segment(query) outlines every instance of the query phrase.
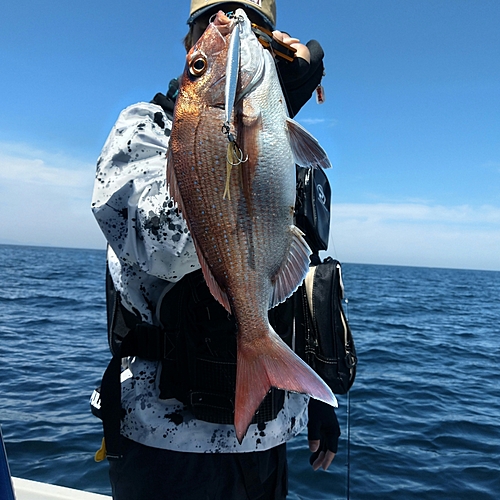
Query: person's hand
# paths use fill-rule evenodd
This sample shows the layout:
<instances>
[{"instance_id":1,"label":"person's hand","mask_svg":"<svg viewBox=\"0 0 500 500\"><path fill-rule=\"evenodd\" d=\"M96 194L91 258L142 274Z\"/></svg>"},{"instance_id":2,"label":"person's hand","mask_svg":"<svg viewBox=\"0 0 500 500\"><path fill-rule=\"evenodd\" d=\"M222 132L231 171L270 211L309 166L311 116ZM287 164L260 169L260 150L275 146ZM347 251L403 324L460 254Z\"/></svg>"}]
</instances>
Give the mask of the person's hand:
<instances>
[{"instance_id":1,"label":"person's hand","mask_svg":"<svg viewBox=\"0 0 500 500\"><path fill-rule=\"evenodd\" d=\"M310 64L310 53L308 47L305 45L301 44L299 39L290 36L289 34L275 30L273 33L273 37L279 41L285 44L290 46L296 50L296 56L306 60Z\"/></svg>"},{"instance_id":2,"label":"person's hand","mask_svg":"<svg viewBox=\"0 0 500 500\"><path fill-rule=\"evenodd\" d=\"M339 424L333 407L320 401L311 398L308 407L308 414L309 418L308 425L308 432L309 448L312 454L309 460L314 470L318 470L321 466L325 470L327 470L334 458L338 448L338 440L341 433Z\"/></svg>"},{"instance_id":3,"label":"person's hand","mask_svg":"<svg viewBox=\"0 0 500 500\"><path fill-rule=\"evenodd\" d=\"M324 67L323 63L324 53L320 44L315 40L311 40L305 45L301 43L299 39L293 37L286 33L278 31L274 31L273 36L281 42L289 45L297 51L292 63L278 57L277 62L278 71L288 106L290 117L294 117L305 103L310 99L317 86L321 83L324 71Z\"/></svg>"}]
</instances>

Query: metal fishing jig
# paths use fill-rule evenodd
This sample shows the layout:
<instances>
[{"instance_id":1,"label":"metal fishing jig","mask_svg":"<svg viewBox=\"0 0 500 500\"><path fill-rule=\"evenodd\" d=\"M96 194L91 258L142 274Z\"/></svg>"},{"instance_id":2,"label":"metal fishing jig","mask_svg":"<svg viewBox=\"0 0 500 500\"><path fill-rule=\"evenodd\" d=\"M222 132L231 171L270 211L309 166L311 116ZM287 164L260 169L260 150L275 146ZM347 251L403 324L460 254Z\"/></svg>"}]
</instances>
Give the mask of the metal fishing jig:
<instances>
[{"instance_id":1,"label":"metal fishing jig","mask_svg":"<svg viewBox=\"0 0 500 500\"><path fill-rule=\"evenodd\" d=\"M230 131L230 122L236 97L236 93L238 80L240 61L240 37L241 25L244 21L244 17L235 15L231 12L226 15L231 18L235 24L233 31L230 38L226 68L225 105L225 121L222 126L222 132L227 136L228 144L226 158L226 168L227 172L225 188L223 198L231 199L230 194L230 179L232 167L242 164L248 160L248 154L245 158L241 149L237 144L234 136Z\"/></svg>"}]
</instances>

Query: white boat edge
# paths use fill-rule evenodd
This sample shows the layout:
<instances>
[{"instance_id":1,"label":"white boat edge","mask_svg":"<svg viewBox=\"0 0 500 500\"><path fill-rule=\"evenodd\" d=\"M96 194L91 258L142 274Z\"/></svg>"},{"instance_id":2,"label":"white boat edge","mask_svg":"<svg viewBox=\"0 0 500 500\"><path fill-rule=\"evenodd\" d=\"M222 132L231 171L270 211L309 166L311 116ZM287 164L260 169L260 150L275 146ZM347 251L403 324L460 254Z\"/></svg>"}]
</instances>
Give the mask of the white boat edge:
<instances>
[{"instance_id":1,"label":"white boat edge","mask_svg":"<svg viewBox=\"0 0 500 500\"><path fill-rule=\"evenodd\" d=\"M15 477L11 477L15 493L16 500L111 500L110 496L103 495L45 483Z\"/></svg>"}]
</instances>

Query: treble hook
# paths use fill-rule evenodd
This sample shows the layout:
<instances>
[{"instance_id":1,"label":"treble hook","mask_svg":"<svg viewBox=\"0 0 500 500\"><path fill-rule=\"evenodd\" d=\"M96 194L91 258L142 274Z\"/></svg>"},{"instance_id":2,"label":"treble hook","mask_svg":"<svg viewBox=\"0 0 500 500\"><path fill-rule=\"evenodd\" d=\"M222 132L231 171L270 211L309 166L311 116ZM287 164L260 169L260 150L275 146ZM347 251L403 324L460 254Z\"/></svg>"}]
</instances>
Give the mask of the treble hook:
<instances>
[{"instance_id":1,"label":"treble hook","mask_svg":"<svg viewBox=\"0 0 500 500\"><path fill-rule=\"evenodd\" d=\"M233 134L230 133L229 123L225 122L222 127L222 132L227 135L228 143L226 158L226 178L225 189L223 195L223 199L227 198L231 201L230 190L230 179L232 168L240 165L248 160L248 154L244 158L244 153L238 145Z\"/></svg>"}]
</instances>

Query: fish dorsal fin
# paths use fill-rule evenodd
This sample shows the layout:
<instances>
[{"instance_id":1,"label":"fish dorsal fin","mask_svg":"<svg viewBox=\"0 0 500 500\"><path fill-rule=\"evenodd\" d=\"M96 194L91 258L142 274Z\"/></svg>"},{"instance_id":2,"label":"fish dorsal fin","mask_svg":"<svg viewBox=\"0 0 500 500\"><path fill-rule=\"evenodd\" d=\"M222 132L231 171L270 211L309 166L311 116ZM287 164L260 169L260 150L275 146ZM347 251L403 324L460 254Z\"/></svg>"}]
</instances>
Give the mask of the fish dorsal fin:
<instances>
[{"instance_id":1,"label":"fish dorsal fin","mask_svg":"<svg viewBox=\"0 0 500 500\"><path fill-rule=\"evenodd\" d=\"M191 235L205 280L208 286L210 291L214 297L228 312L232 314L230 304L227 295L220 287L212 273L197 241L191 230L189 222L185 215L185 211L182 199L178 187L173 164L171 149L169 148L167 152L167 163L166 176L170 195L177 204L185 219Z\"/></svg>"},{"instance_id":2,"label":"fish dorsal fin","mask_svg":"<svg viewBox=\"0 0 500 500\"><path fill-rule=\"evenodd\" d=\"M287 124L290 140L290 142L296 164L302 167L313 167L330 168L331 164L325 151L314 136L313 136L303 127L291 118L287 118Z\"/></svg>"},{"instance_id":3,"label":"fish dorsal fin","mask_svg":"<svg viewBox=\"0 0 500 500\"><path fill-rule=\"evenodd\" d=\"M304 233L294 225L289 227L292 234L292 244L286 261L275 276L273 282L273 290L270 299L269 307L271 308L286 300L291 295L292 295L301 284L309 269L309 257L311 250L303 237Z\"/></svg>"}]
</instances>

